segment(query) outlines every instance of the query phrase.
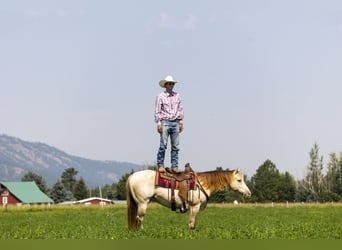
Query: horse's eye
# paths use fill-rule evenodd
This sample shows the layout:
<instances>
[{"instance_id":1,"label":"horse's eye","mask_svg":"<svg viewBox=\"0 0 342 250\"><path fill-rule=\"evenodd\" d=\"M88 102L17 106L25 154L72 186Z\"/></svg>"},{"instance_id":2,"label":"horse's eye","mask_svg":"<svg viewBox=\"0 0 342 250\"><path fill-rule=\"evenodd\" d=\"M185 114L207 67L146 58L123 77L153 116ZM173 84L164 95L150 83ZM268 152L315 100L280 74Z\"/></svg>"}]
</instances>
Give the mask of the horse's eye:
<instances>
[{"instance_id":1,"label":"horse's eye","mask_svg":"<svg viewBox=\"0 0 342 250\"><path fill-rule=\"evenodd\" d=\"M241 178L240 180L239 178L238 182L242 182Z\"/></svg>"}]
</instances>

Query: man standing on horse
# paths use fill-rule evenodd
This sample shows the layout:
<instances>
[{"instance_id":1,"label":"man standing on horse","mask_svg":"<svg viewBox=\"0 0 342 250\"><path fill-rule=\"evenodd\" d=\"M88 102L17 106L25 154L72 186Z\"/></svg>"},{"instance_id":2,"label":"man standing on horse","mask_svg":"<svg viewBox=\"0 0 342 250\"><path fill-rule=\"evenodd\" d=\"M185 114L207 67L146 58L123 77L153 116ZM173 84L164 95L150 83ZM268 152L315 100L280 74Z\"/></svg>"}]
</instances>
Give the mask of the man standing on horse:
<instances>
[{"instance_id":1,"label":"man standing on horse","mask_svg":"<svg viewBox=\"0 0 342 250\"><path fill-rule=\"evenodd\" d=\"M174 173L179 173L180 171L178 167L179 133L183 131L183 122L184 114L181 99L179 93L173 91L174 85L178 82L174 80L172 76L166 76L164 80L159 81L159 85L166 90L162 92L157 96L155 106L155 121L157 124L157 130L160 135L160 144L157 156L157 163L159 172L164 172L165 170L164 165L165 153L167 146L169 136L171 140L171 168Z\"/></svg>"}]
</instances>

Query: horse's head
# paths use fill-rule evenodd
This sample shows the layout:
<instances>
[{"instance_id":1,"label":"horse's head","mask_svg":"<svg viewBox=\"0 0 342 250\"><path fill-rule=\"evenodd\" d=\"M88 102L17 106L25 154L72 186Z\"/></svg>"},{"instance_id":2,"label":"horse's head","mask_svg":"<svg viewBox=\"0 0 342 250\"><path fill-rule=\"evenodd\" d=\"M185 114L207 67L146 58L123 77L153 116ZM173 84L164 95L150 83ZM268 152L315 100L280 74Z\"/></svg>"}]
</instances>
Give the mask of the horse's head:
<instances>
[{"instance_id":1,"label":"horse's head","mask_svg":"<svg viewBox=\"0 0 342 250\"><path fill-rule=\"evenodd\" d=\"M249 189L245 183L244 180L244 176L240 169L237 169L233 171L230 182L230 186L232 189L237 191L249 197L250 195L251 197L251 193Z\"/></svg>"}]
</instances>

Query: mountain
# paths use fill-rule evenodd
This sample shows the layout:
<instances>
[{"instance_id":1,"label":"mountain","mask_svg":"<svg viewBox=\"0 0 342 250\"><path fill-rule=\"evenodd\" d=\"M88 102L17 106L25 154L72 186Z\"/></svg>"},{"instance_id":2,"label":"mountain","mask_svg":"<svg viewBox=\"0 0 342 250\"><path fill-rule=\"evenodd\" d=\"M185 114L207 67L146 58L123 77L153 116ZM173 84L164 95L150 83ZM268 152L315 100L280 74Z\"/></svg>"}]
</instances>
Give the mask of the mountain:
<instances>
[{"instance_id":1,"label":"mountain","mask_svg":"<svg viewBox=\"0 0 342 250\"><path fill-rule=\"evenodd\" d=\"M61 176L62 172L67 168L72 167L79 172L75 178L83 177L87 186L92 187L102 186L106 184L111 184L118 181L124 174L129 173L133 170L135 171L145 168L141 165L125 162L92 160L80 157L70 155L58 149L43 143L37 142L30 142L24 141L18 138L0 134L0 181L20 181L23 175L30 171L34 172L42 176L47 183L48 186L52 186Z\"/></svg>"}]
</instances>

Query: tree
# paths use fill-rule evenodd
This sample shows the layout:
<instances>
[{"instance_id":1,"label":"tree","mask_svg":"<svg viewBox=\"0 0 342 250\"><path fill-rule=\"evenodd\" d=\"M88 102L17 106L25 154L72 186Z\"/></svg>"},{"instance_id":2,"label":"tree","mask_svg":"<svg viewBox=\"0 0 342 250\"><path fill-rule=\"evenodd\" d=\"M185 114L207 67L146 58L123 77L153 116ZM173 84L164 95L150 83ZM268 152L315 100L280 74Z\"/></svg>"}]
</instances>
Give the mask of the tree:
<instances>
[{"instance_id":1,"label":"tree","mask_svg":"<svg viewBox=\"0 0 342 250\"><path fill-rule=\"evenodd\" d=\"M54 201L55 203L59 203L65 201L69 201L73 200L73 196L71 192L66 190L66 189L61 180L58 180L53 186L51 190L50 196Z\"/></svg>"},{"instance_id":2,"label":"tree","mask_svg":"<svg viewBox=\"0 0 342 250\"><path fill-rule=\"evenodd\" d=\"M280 177L280 182L278 194L279 195L278 200L279 201L285 202L286 201L293 201L295 200L296 188L296 183L294 178L289 172L285 172L283 175L281 172Z\"/></svg>"},{"instance_id":3,"label":"tree","mask_svg":"<svg viewBox=\"0 0 342 250\"><path fill-rule=\"evenodd\" d=\"M310 197L310 189L309 191L307 183L304 178L303 180L301 180L297 181L297 186L296 190L295 199L297 201L308 201L308 197Z\"/></svg>"},{"instance_id":4,"label":"tree","mask_svg":"<svg viewBox=\"0 0 342 250\"><path fill-rule=\"evenodd\" d=\"M131 170L131 173L127 173L121 177L119 181L114 185L116 190L116 198L119 200L125 200L126 198L126 189L125 191L126 182L129 176L134 173L134 170Z\"/></svg>"},{"instance_id":5,"label":"tree","mask_svg":"<svg viewBox=\"0 0 342 250\"><path fill-rule=\"evenodd\" d=\"M118 184L114 183L112 185L106 184L102 187L93 188L89 189L90 194L88 195L91 196L95 196L99 197L102 196L102 198L111 199L109 200L114 200L116 197L116 192L115 194L116 186Z\"/></svg>"},{"instance_id":6,"label":"tree","mask_svg":"<svg viewBox=\"0 0 342 250\"><path fill-rule=\"evenodd\" d=\"M277 201L278 199L278 193L277 191L278 187L278 183L279 177L280 175L278 170L273 162L269 160L266 160L257 170L255 175L251 178L252 186L253 199L260 202L273 201Z\"/></svg>"},{"instance_id":7,"label":"tree","mask_svg":"<svg viewBox=\"0 0 342 250\"><path fill-rule=\"evenodd\" d=\"M240 192L231 189L227 189L226 193L225 194L225 202L229 203L233 203L234 201L238 201L239 203L244 202L249 198L247 198L239 193ZM246 177L245 180L246 182Z\"/></svg>"},{"instance_id":8,"label":"tree","mask_svg":"<svg viewBox=\"0 0 342 250\"><path fill-rule=\"evenodd\" d=\"M61 181L67 191L73 192L74 186L76 182L76 178L75 178L78 172L78 171L71 167L66 169L65 169L61 176Z\"/></svg>"},{"instance_id":9,"label":"tree","mask_svg":"<svg viewBox=\"0 0 342 250\"><path fill-rule=\"evenodd\" d=\"M338 165L337 173L335 177L335 183L334 192L338 194L342 197L342 153L341 151Z\"/></svg>"},{"instance_id":10,"label":"tree","mask_svg":"<svg viewBox=\"0 0 342 250\"><path fill-rule=\"evenodd\" d=\"M43 193L48 194L49 192L47 185L45 181L42 176L35 173L31 171L28 172L28 173L24 175L21 179L21 181L34 181L39 188Z\"/></svg>"},{"instance_id":11,"label":"tree","mask_svg":"<svg viewBox=\"0 0 342 250\"><path fill-rule=\"evenodd\" d=\"M107 199L113 200L115 196L114 189L113 185L106 184L103 188L102 186L102 192L103 196Z\"/></svg>"},{"instance_id":12,"label":"tree","mask_svg":"<svg viewBox=\"0 0 342 250\"><path fill-rule=\"evenodd\" d=\"M81 177L77 182L76 180L73 191L73 195L76 200L79 200L84 199L88 197L88 190L85 184L83 177Z\"/></svg>"},{"instance_id":13,"label":"tree","mask_svg":"<svg viewBox=\"0 0 342 250\"><path fill-rule=\"evenodd\" d=\"M327 173L325 177L325 181L328 193L330 193L330 199L336 201L341 199L342 193L342 152L341 152L339 157L337 157L336 153L331 153L330 156L330 160L328 164L327 171Z\"/></svg>"},{"instance_id":14,"label":"tree","mask_svg":"<svg viewBox=\"0 0 342 250\"><path fill-rule=\"evenodd\" d=\"M322 174L323 166L323 156L319 156L319 147L317 143L316 142L310 152L310 162L308 168L309 173L308 174L307 178L311 186L311 190L315 193L319 193L324 191L323 188L324 188L323 183L323 172Z\"/></svg>"},{"instance_id":15,"label":"tree","mask_svg":"<svg viewBox=\"0 0 342 250\"><path fill-rule=\"evenodd\" d=\"M308 201L319 201L321 194L327 191L327 189L324 185L324 177L322 172L323 168L323 156L319 156L319 147L317 143L315 143L309 154L310 156L310 161L307 167L307 173L306 177L301 181L297 183L299 184L297 198L298 196L301 200Z\"/></svg>"},{"instance_id":16,"label":"tree","mask_svg":"<svg viewBox=\"0 0 342 250\"><path fill-rule=\"evenodd\" d=\"M230 192L226 189L222 190L215 192L211 194L209 202L212 203L221 203L226 202L226 196L227 192Z\"/></svg>"},{"instance_id":17,"label":"tree","mask_svg":"<svg viewBox=\"0 0 342 250\"><path fill-rule=\"evenodd\" d=\"M327 186L327 190L330 192L334 192L335 191L337 182L335 181L339 178L338 177L339 159L337 158L336 153L331 153L330 156L330 160L328 164L328 166L327 173L325 177L325 181Z\"/></svg>"}]
</instances>

